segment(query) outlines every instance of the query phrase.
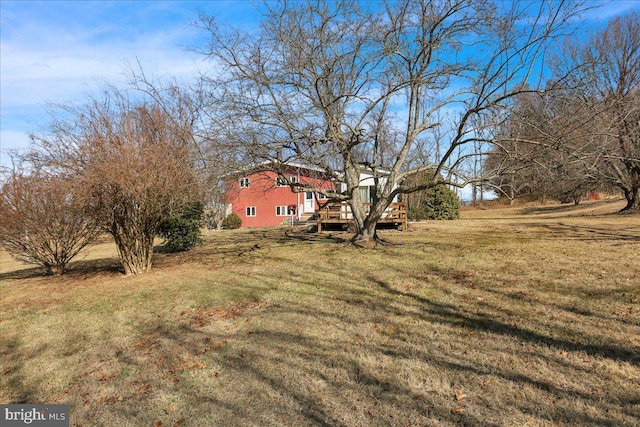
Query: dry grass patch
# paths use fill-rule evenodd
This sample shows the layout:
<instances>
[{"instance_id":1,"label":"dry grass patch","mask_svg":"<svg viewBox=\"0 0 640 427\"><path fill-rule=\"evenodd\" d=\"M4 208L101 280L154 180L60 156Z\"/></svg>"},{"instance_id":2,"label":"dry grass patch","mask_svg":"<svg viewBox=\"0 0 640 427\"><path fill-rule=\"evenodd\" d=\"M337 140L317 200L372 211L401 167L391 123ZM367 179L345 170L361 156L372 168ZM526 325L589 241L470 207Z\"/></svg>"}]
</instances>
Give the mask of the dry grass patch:
<instances>
[{"instance_id":1,"label":"dry grass patch","mask_svg":"<svg viewBox=\"0 0 640 427\"><path fill-rule=\"evenodd\" d=\"M90 272L91 263L111 263L113 258L96 256L66 278L39 277L27 270L2 268L0 401L7 402L70 402L73 425L135 426L282 425L382 426L477 425L522 426L590 425L599 426L637 425L640 408L640 266L640 222L637 217L614 215L616 203L592 203L577 207L547 207L465 212L461 221L415 223L409 233L390 233L384 237L401 244L370 250L356 250L340 243L349 236L336 234L319 236L276 229L211 233L204 244L190 253L157 255L153 273L125 279L116 271Z\"/></svg>"}]
</instances>

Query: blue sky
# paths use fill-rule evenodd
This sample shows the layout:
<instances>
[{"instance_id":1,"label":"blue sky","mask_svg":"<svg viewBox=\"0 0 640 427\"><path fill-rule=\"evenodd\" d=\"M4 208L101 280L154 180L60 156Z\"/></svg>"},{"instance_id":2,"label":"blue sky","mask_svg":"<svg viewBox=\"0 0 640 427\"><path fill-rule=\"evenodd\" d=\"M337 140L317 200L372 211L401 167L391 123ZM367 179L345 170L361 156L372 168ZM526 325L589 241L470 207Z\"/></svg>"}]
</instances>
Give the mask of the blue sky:
<instances>
[{"instance_id":1,"label":"blue sky","mask_svg":"<svg viewBox=\"0 0 640 427\"><path fill-rule=\"evenodd\" d=\"M1 107L0 134L1 162L7 165L6 151L28 147L28 134L48 122L43 105L49 102L80 102L103 81L116 84L125 80L124 73L128 66L139 61L147 75L173 76L179 79L193 78L204 65L202 58L185 48L203 42L203 33L192 25L200 11L219 16L221 21L251 26L256 24L256 13L251 2L213 1L206 2L160 1L1 1L0 2L0 26L1 36L0 59L0 101Z\"/></svg>"},{"instance_id":2,"label":"blue sky","mask_svg":"<svg viewBox=\"0 0 640 427\"><path fill-rule=\"evenodd\" d=\"M6 151L28 147L28 133L36 131L48 121L43 105L48 102L82 102L86 93L97 89L99 80L114 83L125 81L124 71L138 60L147 74L157 76L171 76L186 80L194 77L199 69L207 66L202 59L184 47L203 43L203 33L191 24L197 20L199 11L217 16L220 22L245 27L250 32L255 26L258 18L252 1L43 1L10 1L0 0L0 163L7 165ZM631 9L640 10L640 1L596 2L604 6L584 17L585 29L602 27L612 17Z\"/></svg>"}]
</instances>

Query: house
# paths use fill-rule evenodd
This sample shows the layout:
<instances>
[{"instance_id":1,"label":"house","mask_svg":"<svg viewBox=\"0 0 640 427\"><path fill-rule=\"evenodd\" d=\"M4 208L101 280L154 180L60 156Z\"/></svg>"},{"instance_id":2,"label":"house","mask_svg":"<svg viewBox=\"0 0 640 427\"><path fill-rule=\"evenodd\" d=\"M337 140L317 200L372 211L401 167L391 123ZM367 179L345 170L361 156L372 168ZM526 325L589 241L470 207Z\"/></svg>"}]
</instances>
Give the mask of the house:
<instances>
[{"instance_id":1,"label":"house","mask_svg":"<svg viewBox=\"0 0 640 427\"><path fill-rule=\"evenodd\" d=\"M242 219L242 227L256 227L277 226L290 223L291 220L299 221L317 217L319 230L322 223L332 223L345 224L351 220L350 209L345 202L328 204L328 197L318 192L304 191L304 186L331 191L345 192L345 184L332 181L322 169L290 162L286 163L275 163L268 162L231 174L226 180L226 214L234 213ZM362 168L360 179L360 195L367 208L373 202L376 192L376 187L372 171ZM403 224L406 229L406 209L398 203L393 203L385 217L386 222ZM343 213L336 216L335 210Z\"/></svg>"},{"instance_id":2,"label":"house","mask_svg":"<svg viewBox=\"0 0 640 427\"><path fill-rule=\"evenodd\" d=\"M254 227L277 226L287 223L292 220L305 220L311 218L319 209L321 201L328 199L324 195L314 192L298 191L292 190L291 184L329 190L334 190L335 186L322 170L314 167L293 163L280 164L264 163L252 168L230 175L225 182L226 192L227 214L234 213L242 219L242 227Z\"/></svg>"}]
</instances>

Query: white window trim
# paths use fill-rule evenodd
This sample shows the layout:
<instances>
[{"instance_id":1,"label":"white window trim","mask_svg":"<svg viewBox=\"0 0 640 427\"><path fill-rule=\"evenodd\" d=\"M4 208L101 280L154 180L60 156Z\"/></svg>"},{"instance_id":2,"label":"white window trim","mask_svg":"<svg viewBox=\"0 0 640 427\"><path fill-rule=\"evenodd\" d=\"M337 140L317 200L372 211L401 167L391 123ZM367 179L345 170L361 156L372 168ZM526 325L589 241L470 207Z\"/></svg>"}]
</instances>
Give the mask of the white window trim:
<instances>
[{"instance_id":1,"label":"white window trim","mask_svg":"<svg viewBox=\"0 0 640 427\"><path fill-rule=\"evenodd\" d=\"M239 183L240 188L249 188L250 186L250 178L248 177L242 177L244 178L240 178Z\"/></svg>"},{"instance_id":2,"label":"white window trim","mask_svg":"<svg viewBox=\"0 0 640 427\"><path fill-rule=\"evenodd\" d=\"M276 206L276 216L288 216L291 214L288 214L288 206L286 205L282 205L280 206Z\"/></svg>"},{"instance_id":3,"label":"white window trim","mask_svg":"<svg viewBox=\"0 0 640 427\"><path fill-rule=\"evenodd\" d=\"M247 206L245 209L245 213L247 217L256 217L257 211L255 206Z\"/></svg>"},{"instance_id":4,"label":"white window trim","mask_svg":"<svg viewBox=\"0 0 640 427\"><path fill-rule=\"evenodd\" d=\"M285 187L289 186L289 183L294 183L292 184L298 183L298 180L296 176L282 177L278 176L277 178L276 176L276 187ZM285 181L288 179L288 182Z\"/></svg>"}]
</instances>

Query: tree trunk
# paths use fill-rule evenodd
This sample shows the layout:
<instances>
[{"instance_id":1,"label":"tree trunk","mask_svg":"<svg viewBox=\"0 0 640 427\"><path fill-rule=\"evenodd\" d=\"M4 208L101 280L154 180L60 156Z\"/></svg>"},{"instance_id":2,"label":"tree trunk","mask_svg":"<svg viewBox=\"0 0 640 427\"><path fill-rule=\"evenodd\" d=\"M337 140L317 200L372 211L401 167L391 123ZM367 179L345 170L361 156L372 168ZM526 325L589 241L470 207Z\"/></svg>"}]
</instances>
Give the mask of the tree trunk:
<instances>
[{"instance_id":1,"label":"tree trunk","mask_svg":"<svg viewBox=\"0 0 640 427\"><path fill-rule=\"evenodd\" d=\"M635 212L640 211L640 184L631 188L624 188L625 197L627 201L627 205L622 209L622 212L633 211Z\"/></svg>"},{"instance_id":2,"label":"tree trunk","mask_svg":"<svg viewBox=\"0 0 640 427\"><path fill-rule=\"evenodd\" d=\"M55 264L53 265L47 265L46 267L49 273L55 276L59 276L63 274L65 271L65 265Z\"/></svg>"},{"instance_id":3,"label":"tree trunk","mask_svg":"<svg viewBox=\"0 0 640 427\"><path fill-rule=\"evenodd\" d=\"M376 231L376 224L381 217L388 203L383 207L384 199L375 198L372 206L368 210L365 206L366 201L361 199L359 188L360 180L360 170L358 165L353 163L347 162L345 166L345 177L350 198L348 201L356 230L354 235L350 241L355 245L361 247L374 247L382 240L378 238Z\"/></svg>"},{"instance_id":4,"label":"tree trunk","mask_svg":"<svg viewBox=\"0 0 640 427\"><path fill-rule=\"evenodd\" d=\"M374 247L379 243L384 243L385 241L378 236L376 228L378 222L384 213L390 203L385 199L376 199L370 209L368 214L364 216L364 206L360 203L352 203L352 212L354 206L359 206L363 209L358 215L355 211L353 216L354 216L356 228L356 232L351 240L354 245L361 247Z\"/></svg>"},{"instance_id":5,"label":"tree trunk","mask_svg":"<svg viewBox=\"0 0 640 427\"><path fill-rule=\"evenodd\" d=\"M139 237L118 235L114 234L113 236L116 243L120 261L126 276L140 274L151 270L153 253L153 237L145 236Z\"/></svg>"},{"instance_id":6,"label":"tree trunk","mask_svg":"<svg viewBox=\"0 0 640 427\"><path fill-rule=\"evenodd\" d=\"M475 206L477 205L477 187L475 183L473 183L472 186L472 205Z\"/></svg>"},{"instance_id":7,"label":"tree trunk","mask_svg":"<svg viewBox=\"0 0 640 427\"><path fill-rule=\"evenodd\" d=\"M378 221L372 221L369 216L361 228L358 229L354 235L351 240L354 245L361 247L375 247L378 243L382 243L384 241L378 237L376 227Z\"/></svg>"}]
</instances>

